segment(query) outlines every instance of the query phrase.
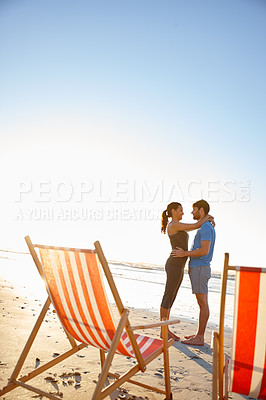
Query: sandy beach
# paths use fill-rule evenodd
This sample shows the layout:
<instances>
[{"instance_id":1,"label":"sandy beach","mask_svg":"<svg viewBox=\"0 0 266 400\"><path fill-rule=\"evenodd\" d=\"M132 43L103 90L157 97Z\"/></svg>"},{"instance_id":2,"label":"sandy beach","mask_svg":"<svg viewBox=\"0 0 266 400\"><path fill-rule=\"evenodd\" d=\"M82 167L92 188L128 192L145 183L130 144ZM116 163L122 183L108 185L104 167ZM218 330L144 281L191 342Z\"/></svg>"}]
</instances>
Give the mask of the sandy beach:
<instances>
[{"instance_id":1,"label":"sandy beach","mask_svg":"<svg viewBox=\"0 0 266 400\"><path fill-rule=\"evenodd\" d=\"M0 387L5 386L36 320L43 303L39 298L32 299L22 292L18 296L15 286L7 280L1 280L1 313L0 326L1 332ZM170 349L170 369L173 398L183 400L206 400L211 398L212 356L210 348L211 332L212 328L208 327L206 335L206 344L202 347L187 346L177 341ZM88 347L32 380L32 384L41 389L58 395L58 398L86 400L91 398L100 369L99 353L97 349ZM51 307L48 313L21 372L25 374L32 369L36 368L52 358L57 356L69 348L69 344L56 315ZM163 395L157 394L134 385L126 384L107 398L113 399L144 399L155 400L163 399ZM147 372L143 375L139 373L139 379L144 378L145 383L155 385L163 388L163 366L161 357L149 365ZM158 314L138 309L130 309L131 322L136 324L158 321ZM38 395L21 388L18 388L2 397L7 400L16 399L42 398ZM121 373L136 361L117 355L113 362L112 371ZM180 324L174 326L173 331L181 336L193 333L196 327L195 323L183 320ZM158 337L159 333L158 329L143 331L152 336ZM226 334L225 349L230 343L230 337ZM231 399L243 399L243 396L233 395Z\"/></svg>"}]
</instances>

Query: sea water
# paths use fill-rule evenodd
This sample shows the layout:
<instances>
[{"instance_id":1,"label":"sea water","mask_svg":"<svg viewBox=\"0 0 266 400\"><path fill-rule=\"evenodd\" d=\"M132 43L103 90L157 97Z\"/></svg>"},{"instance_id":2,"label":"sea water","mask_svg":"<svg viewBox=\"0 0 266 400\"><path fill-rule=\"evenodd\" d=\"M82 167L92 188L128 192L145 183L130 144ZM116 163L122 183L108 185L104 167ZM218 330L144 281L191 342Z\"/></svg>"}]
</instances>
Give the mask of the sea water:
<instances>
[{"instance_id":1,"label":"sea water","mask_svg":"<svg viewBox=\"0 0 266 400\"><path fill-rule=\"evenodd\" d=\"M136 263L109 261L109 265L122 300L125 306L141 309L158 313L159 317L160 304L164 291L166 276L163 266L153 265L140 263ZM32 299L44 300L47 295L42 281L31 257L29 254L6 254L3 259L3 253L1 253L0 264L0 278L9 282L14 288L17 294L20 294ZM191 291L191 287L189 277L185 269L184 277L171 311L171 317L174 317L198 321L198 311L199 311L195 296ZM212 276L209 282L209 298L210 314L209 323L218 326L219 320L220 291L221 283L221 277L220 273L212 272ZM227 286L226 306L225 315L225 326L232 329L233 311L234 278L231 276L228 281ZM106 289L111 302L114 302L111 291Z\"/></svg>"},{"instance_id":2,"label":"sea water","mask_svg":"<svg viewBox=\"0 0 266 400\"><path fill-rule=\"evenodd\" d=\"M164 267L141 264L110 262L109 264L112 272L119 292L125 306L139 308L159 313L160 306L165 287L166 275ZM171 316L197 321L199 309L197 304L195 295L192 294L189 276L186 269L184 277L176 298L171 310ZM221 274L218 272L213 272L209 284L209 291L208 295L210 311L209 323L218 326L219 322L220 306ZM225 318L225 327L232 329L234 297L234 276L230 275L227 284Z\"/></svg>"}]
</instances>

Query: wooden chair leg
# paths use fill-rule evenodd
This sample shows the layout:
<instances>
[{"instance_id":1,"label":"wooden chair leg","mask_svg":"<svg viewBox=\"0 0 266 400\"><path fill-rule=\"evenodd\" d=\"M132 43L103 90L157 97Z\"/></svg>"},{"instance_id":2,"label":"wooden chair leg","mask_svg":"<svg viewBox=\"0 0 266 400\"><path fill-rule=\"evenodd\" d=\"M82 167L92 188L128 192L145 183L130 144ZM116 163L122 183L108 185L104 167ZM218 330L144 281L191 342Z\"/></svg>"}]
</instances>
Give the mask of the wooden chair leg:
<instances>
[{"instance_id":1,"label":"wooden chair leg","mask_svg":"<svg viewBox=\"0 0 266 400\"><path fill-rule=\"evenodd\" d=\"M48 297L44 305L36 322L29 337L25 346L16 365L14 370L9 380L9 382L11 382L17 378L23 365L28 354L30 350L36 336L39 330L45 316L48 310L51 303L51 301L49 297Z\"/></svg>"},{"instance_id":2,"label":"wooden chair leg","mask_svg":"<svg viewBox=\"0 0 266 400\"><path fill-rule=\"evenodd\" d=\"M228 396L229 382L229 359L228 355L225 355L224 373L225 379L225 388L224 399L227 400L228 400Z\"/></svg>"},{"instance_id":3,"label":"wooden chair leg","mask_svg":"<svg viewBox=\"0 0 266 400\"><path fill-rule=\"evenodd\" d=\"M74 354L78 351L88 346L84 343L80 343L76 348L72 348L68 351L61 355L55 358L43 365L33 370L26 375L23 376L19 378L19 382L25 383L26 382L41 374L43 372L51 368L64 360ZM0 397L7 393L16 388L18 384L16 380L14 380L11 382L1 390L0 391Z\"/></svg>"},{"instance_id":4,"label":"wooden chair leg","mask_svg":"<svg viewBox=\"0 0 266 400\"><path fill-rule=\"evenodd\" d=\"M212 332L212 342L211 346L213 353L213 362L212 381L212 400L217 400L218 392L218 355L219 347L218 332Z\"/></svg>"},{"instance_id":5,"label":"wooden chair leg","mask_svg":"<svg viewBox=\"0 0 266 400\"><path fill-rule=\"evenodd\" d=\"M105 361L105 351L101 349L100 350L100 355L101 367L102 369Z\"/></svg>"},{"instance_id":6,"label":"wooden chair leg","mask_svg":"<svg viewBox=\"0 0 266 400\"><path fill-rule=\"evenodd\" d=\"M101 396L100 394L105 382L116 350L122 333L127 321L129 311L125 310L122 315L115 334L113 339L107 356L103 366L102 371L99 378L94 392L91 400L98 400L102 397Z\"/></svg>"},{"instance_id":7,"label":"wooden chair leg","mask_svg":"<svg viewBox=\"0 0 266 400\"><path fill-rule=\"evenodd\" d=\"M164 362L164 374L165 384L166 396L166 400L168 400L172 399L171 387L170 380L169 360L168 338L168 328L167 326L163 326L162 329L163 344L164 352L163 350Z\"/></svg>"}]
</instances>

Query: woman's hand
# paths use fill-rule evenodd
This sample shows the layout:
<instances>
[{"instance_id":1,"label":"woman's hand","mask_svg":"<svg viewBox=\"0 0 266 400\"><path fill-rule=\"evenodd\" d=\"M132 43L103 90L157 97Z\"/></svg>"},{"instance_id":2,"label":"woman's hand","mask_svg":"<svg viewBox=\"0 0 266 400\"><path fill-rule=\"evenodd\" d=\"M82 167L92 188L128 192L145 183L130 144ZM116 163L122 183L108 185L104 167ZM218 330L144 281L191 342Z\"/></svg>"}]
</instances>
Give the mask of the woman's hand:
<instances>
[{"instance_id":1,"label":"woman's hand","mask_svg":"<svg viewBox=\"0 0 266 400\"><path fill-rule=\"evenodd\" d=\"M215 227L215 224L214 217L208 214L208 218L207 221L208 221L213 225L211 226Z\"/></svg>"}]
</instances>

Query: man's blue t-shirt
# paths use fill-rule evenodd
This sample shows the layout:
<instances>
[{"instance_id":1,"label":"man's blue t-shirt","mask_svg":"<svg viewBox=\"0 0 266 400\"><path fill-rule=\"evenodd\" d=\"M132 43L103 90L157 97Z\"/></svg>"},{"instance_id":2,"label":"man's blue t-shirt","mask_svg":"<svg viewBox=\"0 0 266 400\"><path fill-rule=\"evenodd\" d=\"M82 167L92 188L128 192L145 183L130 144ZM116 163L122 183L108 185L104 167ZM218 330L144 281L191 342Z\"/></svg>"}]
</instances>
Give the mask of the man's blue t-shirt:
<instances>
[{"instance_id":1,"label":"man's blue t-shirt","mask_svg":"<svg viewBox=\"0 0 266 400\"><path fill-rule=\"evenodd\" d=\"M201 241L211 241L210 248L208 255L206 255L199 257L190 257L189 266L189 267L204 266L209 266L213 256L213 252L214 248L215 240L216 235L213 227L209 221L207 221L199 228L195 237L194 240L191 250L193 250L197 249L201 247Z\"/></svg>"}]
</instances>

